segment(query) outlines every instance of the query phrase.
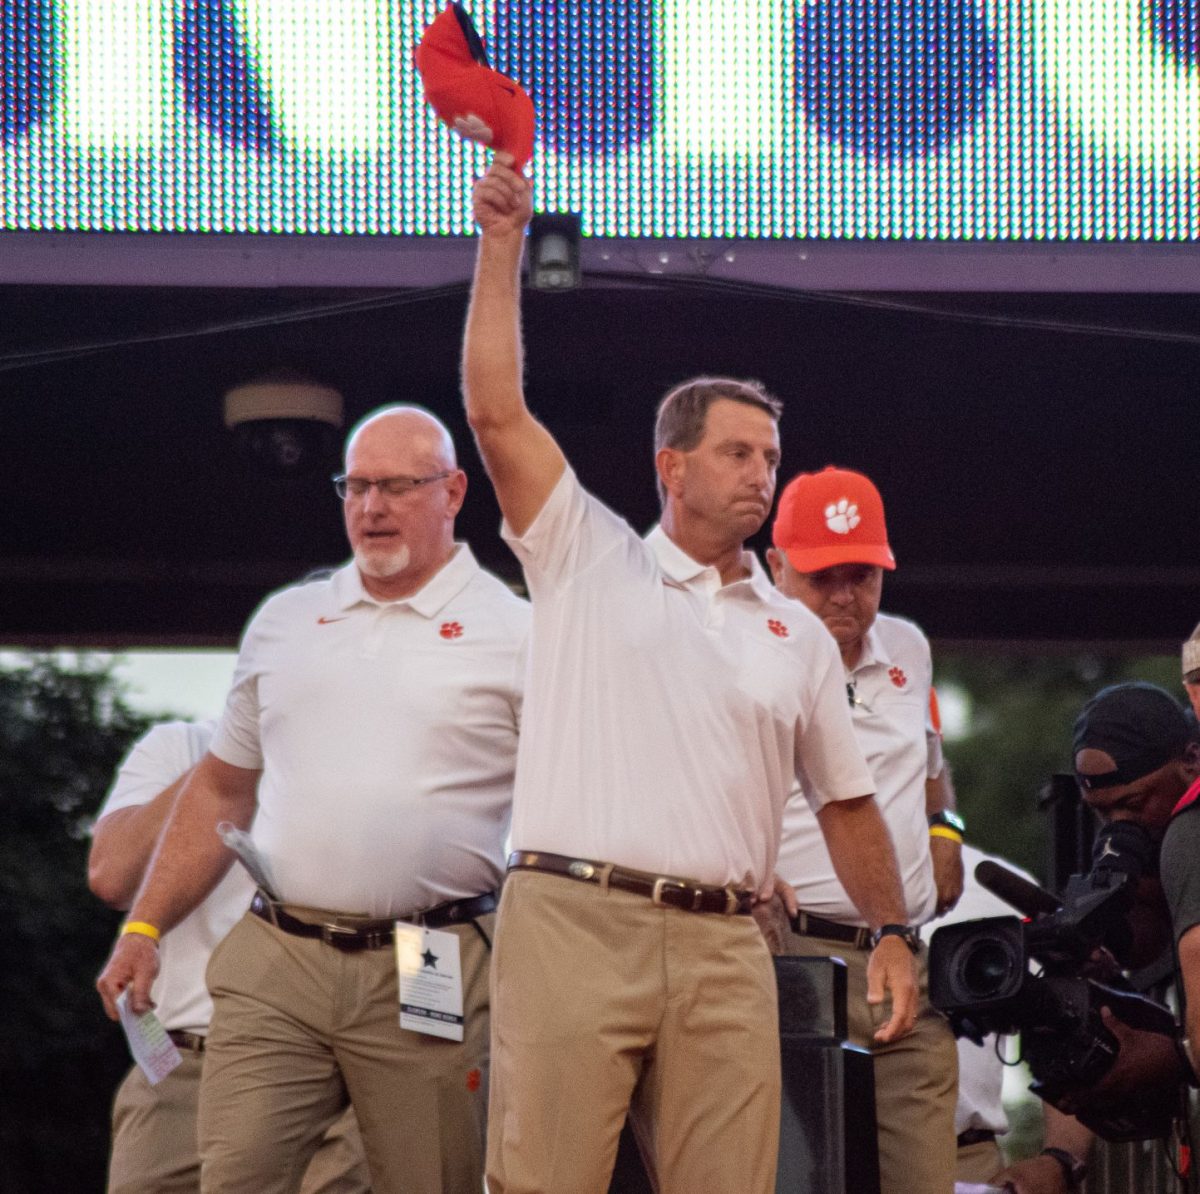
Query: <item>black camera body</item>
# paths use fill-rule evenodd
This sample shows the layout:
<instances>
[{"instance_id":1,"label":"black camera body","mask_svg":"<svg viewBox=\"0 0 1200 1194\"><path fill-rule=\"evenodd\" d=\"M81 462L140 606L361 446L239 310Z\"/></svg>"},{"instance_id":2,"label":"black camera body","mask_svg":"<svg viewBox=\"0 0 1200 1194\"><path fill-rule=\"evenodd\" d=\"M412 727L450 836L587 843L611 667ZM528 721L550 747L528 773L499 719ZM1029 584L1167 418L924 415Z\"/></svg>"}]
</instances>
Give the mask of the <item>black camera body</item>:
<instances>
[{"instance_id":1,"label":"black camera body","mask_svg":"<svg viewBox=\"0 0 1200 1194\"><path fill-rule=\"evenodd\" d=\"M1097 838L1092 872L1071 876L1061 900L996 863L982 862L975 873L981 883L1027 915L969 921L936 930L930 943L930 1001L949 1018L956 1034L981 1043L986 1033L1021 1033L1022 1053L1036 1079L1030 1089L1055 1106L1102 1079L1116 1060L1119 1043L1100 1018L1105 1006L1132 1028L1172 1035L1177 1027L1168 1008L1132 991L1084 977L1091 956L1103 945L1119 959L1129 947L1128 915L1138 877L1153 867L1156 847L1144 829L1127 821L1108 825ZM1177 1090L1149 1091L1135 1102L1097 1112L1078 1112L1080 1121L1107 1140L1131 1140L1167 1136L1177 1104Z\"/></svg>"}]
</instances>

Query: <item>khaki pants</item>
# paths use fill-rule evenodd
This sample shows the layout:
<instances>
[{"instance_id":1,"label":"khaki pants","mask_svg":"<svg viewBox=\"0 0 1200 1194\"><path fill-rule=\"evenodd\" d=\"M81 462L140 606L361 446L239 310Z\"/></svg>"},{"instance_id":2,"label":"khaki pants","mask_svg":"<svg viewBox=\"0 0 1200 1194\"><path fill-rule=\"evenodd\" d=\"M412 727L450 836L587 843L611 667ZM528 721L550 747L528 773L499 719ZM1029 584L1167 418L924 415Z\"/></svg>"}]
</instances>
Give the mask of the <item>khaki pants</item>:
<instances>
[{"instance_id":1,"label":"khaki pants","mask_svg":"<svg viewBox=\"0 0 1200 1194\"><path fill-rule=\"evenodd\" d=\"M996 1174L1005 1167L1005 1162L998 1144L994 1141L980 1141L957 1149L956 1179L959 1183L984 1185Z\"/></svg>"},{"instance_id":2,"label":"khaki pants","mask_svg":"<svg viewBox=\"0 0 1200 1194\"><path fill-rule=\"evenodd\" d=\"M447 929L459 937L464 991L464 1041L459 1043L400 1029L395 954L391 948L345 953L321 941L288 935L248 913L215 950L206 975L215 1006L201 1095L200 1132L203 1189L214 1194L293 1194L321 1135L349 1100L356 1111L375 1194L479 1194L482 1181L487 1079L488 1007L488 949L472 924ZM321 917L315 910L289 907L288 911L309 920ZM478 920L490 938L493 915Z\"/></svg>"},{"instance_id":3,"label":"khaki pants","mask_svg":"<svg viewBox=\"0 0 1200 1194\"><path fill-rule=\"evenodd\" d=\"M180 1066L153 1087L135 1064L117 1090L112 1115L112 1149L109 1169L108 1194L195 1194L199 1189L199 1161L197 1149L196 1114L204 1054L184 1050Z\"/></svg>"},{"instance_id":4,"label":"khaki pants","mask_svg":"<svg viewBox=\"0 0 1200 1194\"><path fill-rule=\"evenodd\" d=\"M751 917L698 914L654 906L646 897L519 870L508 875L502 899L493 969L493 1062L488 1154L488 1187L491 1194L605 1194L627 1110L663 1194L773 1194L777 1156L780 1091L777 998L771 960Z\"/></svg>"},{"instance_id":5,"label":"khaki pants","mask_svg":"<svg viewBox=\"0 0 1200 1194\"><path fill-rule=\"evenodd\" d=\"M957 1092L957 1049L947 1021L929 1004L925 948L920 956L920 1008L913 1033L884 1046L874 1042L873 1033L888 1015L888 1003L872 1008L866 1001L868 952L828 939L802 936L789 931L783 934L781 953L796 956L840 957L847 963L848 1040L871 1051L874 1059L877 1127L882 1194L953 1194L957 1145L954 1121Z\"/></svg>"},{"instance_id":6,"label":"khaki pants","mask_svg":"<svg viewBox=\"0 0 1200 1194\"><path fill-rule=\"evenodd\" d=\"M183 1050L181 1064L154 1087L134 1065L118 1089L113 1108L112 1148L107 1194L198 1194L200 1187L200 1163L197 1140L197 1110L204 1053ZM348 1108L327 1133L303 1178L300 1194L370 1194L370 1180L353 1111Z\"/></svg>"}]
</instances>

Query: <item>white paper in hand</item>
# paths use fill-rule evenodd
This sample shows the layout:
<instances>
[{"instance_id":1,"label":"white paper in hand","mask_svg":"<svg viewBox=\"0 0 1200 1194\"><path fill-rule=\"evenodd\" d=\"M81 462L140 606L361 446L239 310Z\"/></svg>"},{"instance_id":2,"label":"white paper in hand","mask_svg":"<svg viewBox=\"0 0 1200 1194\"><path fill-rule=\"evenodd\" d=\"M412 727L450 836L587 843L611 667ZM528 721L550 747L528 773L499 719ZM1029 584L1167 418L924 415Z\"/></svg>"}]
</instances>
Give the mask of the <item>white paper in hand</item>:
<instances>
[{"instance_id":1,"label":"white paper in hand","mask_svg":"<svg viewBox=\"0 0 1200 1194\"><path fill-rule=\"evenodd\" d=\"M182 1062L182 1056L159 1019L151 1011L139 1016L133 1013L127 1006L128 990L124 990L116 1000L120 1024L125 1033L133 1058L151 1085L156 1085Z\"/></svg>"}]
</instances>

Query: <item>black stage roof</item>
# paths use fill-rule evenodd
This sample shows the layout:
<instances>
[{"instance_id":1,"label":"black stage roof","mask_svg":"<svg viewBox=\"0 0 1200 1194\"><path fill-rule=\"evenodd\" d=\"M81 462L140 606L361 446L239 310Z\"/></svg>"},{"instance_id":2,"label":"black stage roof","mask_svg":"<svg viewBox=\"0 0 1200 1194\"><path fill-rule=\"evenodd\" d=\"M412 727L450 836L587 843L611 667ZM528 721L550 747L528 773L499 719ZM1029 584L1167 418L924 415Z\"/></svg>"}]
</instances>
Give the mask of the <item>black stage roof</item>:
<instances>
[{"instance_id":1,"label":"black stage roof","mask_svg":"<svg viewBox=\"0 0 1200 1194\"><path fill-rule=\"evenodd\" d=\"M885 607L916 618L935 639L1047 644L1104 641L1173 649L1200 618L1200 519L1194 494L1200 444L1200 298L1194 295L895 293L821 294L649 274L601 278L574 292L527 296L528 387L531 404L561 440L585 482L641 529L657 516L649 438L655 402L665 387L698 371L757 377L785 399L782 478L832 462L865 470L883 490L900 569L886 581ZM516 581L516 563L498 537L499 515L461 417L456 373L466 287L453 281L436 289L367 290L0 285L0 643L233 643L248 613L267 590L346 556L338 506L327 478L336 461L309 480L282 480L258 474L238 454L222 422L222 394L276 367L296 370L342 391L349 423L382 402L418 401L447 419L472 482L460 528L485 564Z\"/></svg>"}]
</instances>

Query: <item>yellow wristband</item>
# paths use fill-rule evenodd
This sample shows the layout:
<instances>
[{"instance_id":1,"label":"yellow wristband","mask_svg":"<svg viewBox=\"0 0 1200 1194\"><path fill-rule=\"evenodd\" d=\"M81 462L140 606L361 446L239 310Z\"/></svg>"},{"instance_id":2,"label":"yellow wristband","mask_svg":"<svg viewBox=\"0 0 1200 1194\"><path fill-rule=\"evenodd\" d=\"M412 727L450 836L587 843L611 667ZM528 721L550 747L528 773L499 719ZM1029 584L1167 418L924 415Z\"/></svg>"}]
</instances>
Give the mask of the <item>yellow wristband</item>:
<instances>
[{"instance_id":1,"label":"yellow wristband","mask_svg":"<svg viewBox=\"0 0 1200 1194\"><path fill-rule=\"evenodd\" d=\"M161 938L161 931L153 925L146 922L136 921L127 921L122 926L120 932L121 936L132 933L146 936L157 944Z\"/></svg>"},{"instance_id":2,"label":"yellow wristband","mask_svg":"<svg viewBox=\"0 0 1200 1194\"><path fill-rule=\"evenodd\" d=\"M931 837L942 837L962 845L964 839L960 833L949 826L939 824L929 827L929 833Z\"/></svg>"}]
</instances>

